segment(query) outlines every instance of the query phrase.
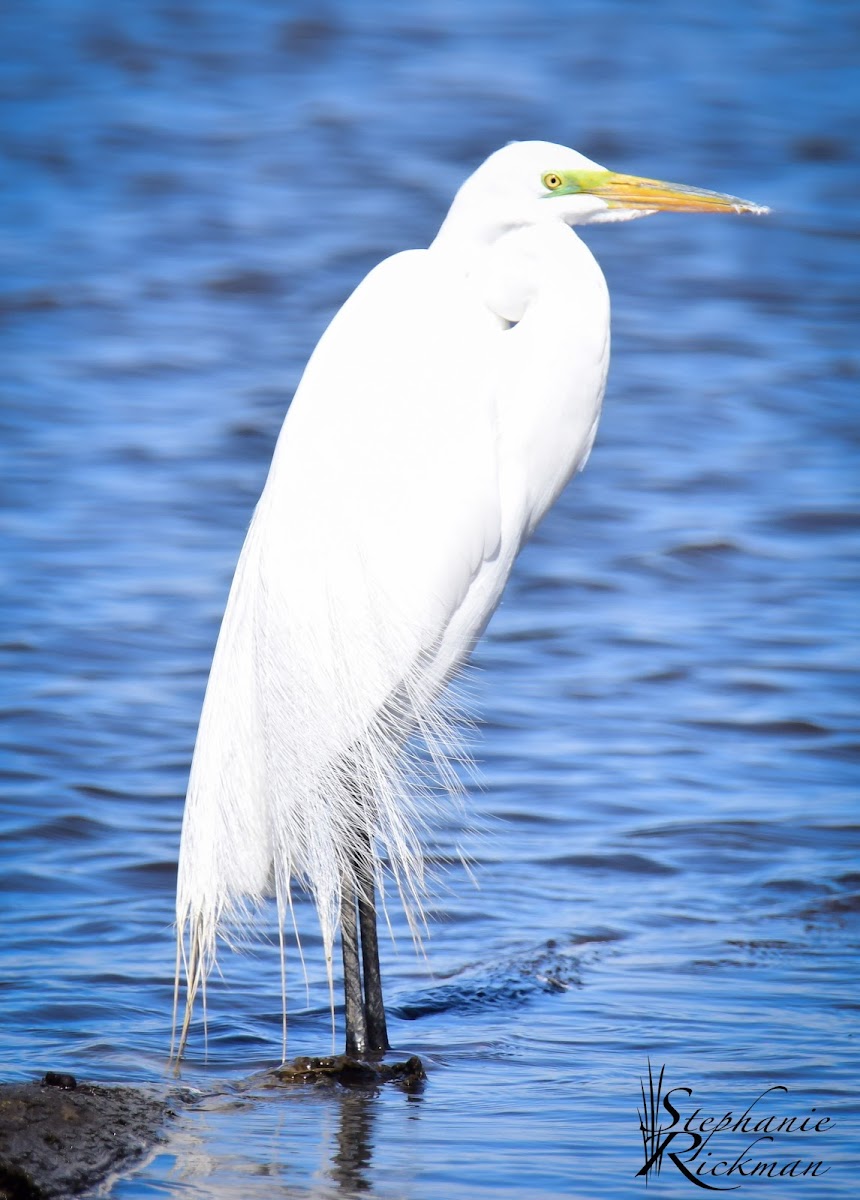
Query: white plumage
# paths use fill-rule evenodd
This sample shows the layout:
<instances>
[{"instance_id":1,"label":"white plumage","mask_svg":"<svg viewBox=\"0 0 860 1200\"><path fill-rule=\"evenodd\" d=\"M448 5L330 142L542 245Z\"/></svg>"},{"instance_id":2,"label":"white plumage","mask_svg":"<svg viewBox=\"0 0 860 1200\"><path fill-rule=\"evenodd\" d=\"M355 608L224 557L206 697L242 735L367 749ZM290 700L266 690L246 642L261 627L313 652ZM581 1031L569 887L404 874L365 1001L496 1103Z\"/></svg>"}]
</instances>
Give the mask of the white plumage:
<instances>
[{"instance_id":1,"label":"white plumage","mask_svg":"<svg viewBox=\"0 0 860 1200\"><path fill-rule=\"evenodd\" d=\"M397 254L373 270L335 316L311 357L278 439L268 478L241 553L213 660L191 769L179 864L177 924L188 989L181 1053L196 992L213 964L217 934L247 919L266 894L276 894L282 923L289 908L291 882L301 883L316 899L330 981L344 882L382 881L380 860L384 858L409 911L419 914L422 890L421 815L404 742L416 734L424 739L443 776L450 735L442 693L492 616L520 547L573 473L584 465L594 439L609 359L609 300L600 268L569 226L578 222L627 219L664 207L753 208L744 202L611 174L568 148L538 142L514 144L494 154L463 186L431 248Z\"/></svg>"}]
</instances>

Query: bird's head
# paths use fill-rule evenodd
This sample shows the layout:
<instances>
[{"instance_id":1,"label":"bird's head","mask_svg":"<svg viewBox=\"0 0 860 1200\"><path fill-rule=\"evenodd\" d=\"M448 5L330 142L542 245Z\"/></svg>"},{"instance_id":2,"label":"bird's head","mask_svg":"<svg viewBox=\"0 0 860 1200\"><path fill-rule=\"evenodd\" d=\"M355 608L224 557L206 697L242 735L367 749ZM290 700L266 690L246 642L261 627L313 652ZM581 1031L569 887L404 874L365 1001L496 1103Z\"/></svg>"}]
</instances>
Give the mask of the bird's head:
<instances>
[{"instance_id":1,"label":"bird's head","mask_svg":"<svg viewBox=\"0 0 860 1200\"><path fill-rule=\"evenodd\" d=\"M563 222L569 225L600 223L633 219L661 211L767 213L768 209L735 197L678 184L613 172L569 148L548 142L531 141L511 143L490 156L461 186L442 229L455 225L480 241L492 241L507 230L550 222Z\"/></svg>"}]
</instances>

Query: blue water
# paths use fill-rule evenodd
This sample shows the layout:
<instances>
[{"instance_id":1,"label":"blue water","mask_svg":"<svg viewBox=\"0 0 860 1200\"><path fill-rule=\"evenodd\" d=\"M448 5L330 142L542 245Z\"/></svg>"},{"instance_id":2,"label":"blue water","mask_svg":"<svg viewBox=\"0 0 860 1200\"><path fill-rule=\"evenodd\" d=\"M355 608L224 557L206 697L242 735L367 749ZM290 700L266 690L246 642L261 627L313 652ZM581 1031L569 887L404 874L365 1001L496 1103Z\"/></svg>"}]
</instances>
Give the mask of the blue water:
<instances>
[{"instance_id":1,"label":"blue water","mask_svg":"<svg viewBox=\"0 0 860 1200\"><path fill-rule=\"evenodd\" d=\"M201 1093L155 1156L109 1189L112 1197L623 1197L644 1195L639 1083L649 1060L709 1114L741 1109L773 1083L787 1087L773 1111L829 1113L833 1126L778 1145L779 1158L823 1159L828 1174L789 1181L745 1179L740 1194L853 1197L858 1156L857 970L860 824L857 817L856 632L858 313L858 22L851 5L809 0L771 4L531 0L301 5L271 0L29 0L6 8L3 19L2 358L2 920L0 924L0 1059L5 1079L30 1079L49 1069L164 1088L172 987L172 897L184 788L206 673L233 566L282 418L311 347L339 302L381 256L431 239L459 182L492 149L518 136L563 141L614 168L733 192L774 206L767 221L665 216L587 232L614 295L614 355L603 425L591 460L528 547L477 656L471 684L481 782L439 828L431 849L439 864L426 962L415 958L398 911L383 954L394 1046L425 1058L430 1080L421 1095L267 1091L250 1077L279 1058L279 981L269 913L252 954L224 954L211 990L208 1060L196 1033L182 1081ZM331 1044L322 963L310 905L300 902L310 989L291 956L290 1054L327 1052ZM702 1192L668 1161L648 1192L678 1198ZM455 858L471 853L473 880Z\"/></svg>"}]
</instances>

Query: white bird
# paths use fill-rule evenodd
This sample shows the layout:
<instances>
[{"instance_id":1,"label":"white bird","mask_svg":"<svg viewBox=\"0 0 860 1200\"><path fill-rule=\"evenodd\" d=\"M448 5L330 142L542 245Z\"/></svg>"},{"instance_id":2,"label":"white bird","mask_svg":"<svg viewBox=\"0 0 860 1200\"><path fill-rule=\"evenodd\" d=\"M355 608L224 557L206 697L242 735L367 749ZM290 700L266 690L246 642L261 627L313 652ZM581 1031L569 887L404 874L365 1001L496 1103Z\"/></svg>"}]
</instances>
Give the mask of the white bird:
<instances>
[{"instance_id":1,"label":"white bird","mask_svg":"<svg viewBox=\"0 0 860 1200\"><path fill-rule=\"evenodd\" d=\"M388 1049L376 934L376 889L392 879L414 923L422 897L421 817L408 745L421 738L450 788L444 762L451 729L442 694L478 640L499 601L517 554L572 475L584 466L594 441L609 362L609 297L600 267L570 226L639 218L657 211L762 213L766 208L721 194L611 172L566 146L523 141L497 151L462 185L431 247L395 254L373 269L335 316L310 358L277 442L271 469L241 552L216 647L196 741L183 824L177 894L177 997L181 966L187 987L178 1054L183 1054L196 995L213 966L217 936L247 920L266 895L275 894L281 931L291 908L291 883L301 884L315 898L333 996L333 945L339 926L343 953L347 1053L360 1055Z\"/></svg>"}]
</instances>

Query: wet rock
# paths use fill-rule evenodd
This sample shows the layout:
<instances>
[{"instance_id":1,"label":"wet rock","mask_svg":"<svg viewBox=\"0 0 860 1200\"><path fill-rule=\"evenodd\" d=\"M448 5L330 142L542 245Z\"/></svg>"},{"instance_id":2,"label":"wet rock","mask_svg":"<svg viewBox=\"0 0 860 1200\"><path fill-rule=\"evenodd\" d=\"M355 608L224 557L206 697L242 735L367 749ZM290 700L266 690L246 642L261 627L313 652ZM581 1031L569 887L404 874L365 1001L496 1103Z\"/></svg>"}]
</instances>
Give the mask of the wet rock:
<instances>
[{"instance_id":1,"label":"wet rock","mask_svg":"<svg viewBox=\"0 0 860 1200\"><path fill-rule=\"evenodd\" d=\"M335 1055L319 1057L300 1057L267 1073L267 1078L273 1084L339 1084L348 1088L373 1086L389 1082L393 1082L408 1090L420 1087L427 1077L420 1059L412 1055L405 1061L388 1063L359 1060L346 1055Z\"/></svg>"},{"instance_id":2,"label":"wet rock","mask_svg":"<svg viewBox=\"0 0 860 1200\"><path fill-rule=\"evenodd\" d=\"M49 1072L40 1083L0 1084L0 1200L39 1200L51 1197L70 1197L90 1188L112 1172L142 1156L158 1138L161 1126L172 1112L167 1101L130 1087L104 1087L78 1082L69 1074Z\"/></svg>"}]
</instances>

